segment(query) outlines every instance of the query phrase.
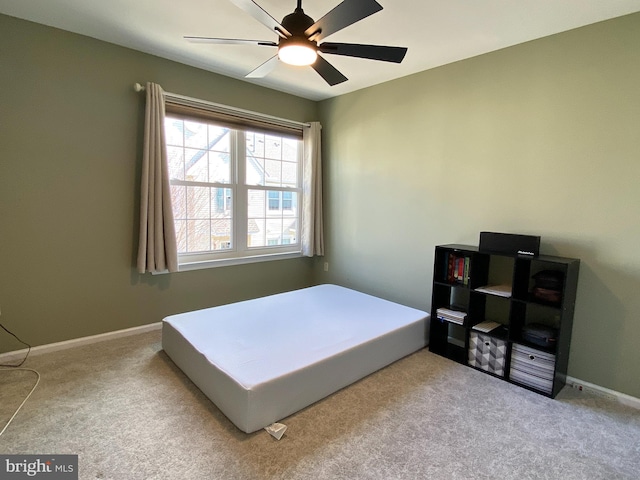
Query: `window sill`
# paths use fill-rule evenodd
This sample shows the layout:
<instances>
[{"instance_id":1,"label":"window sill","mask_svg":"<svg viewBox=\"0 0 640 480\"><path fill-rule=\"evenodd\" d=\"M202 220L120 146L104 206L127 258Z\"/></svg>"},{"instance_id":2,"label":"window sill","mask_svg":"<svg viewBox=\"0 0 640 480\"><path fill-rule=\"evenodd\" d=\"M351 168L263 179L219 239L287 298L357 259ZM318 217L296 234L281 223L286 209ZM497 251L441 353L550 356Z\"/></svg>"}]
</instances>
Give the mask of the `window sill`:
<instances>
[{"instance_id":1,"label":"window sill","mask_svg":"<svg viewBox=\"0 0 640 480\"><path fill-rule=\"evenodd\" d=\"M196 262L182 263L180 264L178 273L188 271L204 269L247 264L264 262L269 261L282 260L295 258L299 258L303 256L301 251L292 252L273 254L260 255L212 260ZM166 270L161 272L152 272L153 275L161 275L171 273Z\"/></svg>"}]
</instances>

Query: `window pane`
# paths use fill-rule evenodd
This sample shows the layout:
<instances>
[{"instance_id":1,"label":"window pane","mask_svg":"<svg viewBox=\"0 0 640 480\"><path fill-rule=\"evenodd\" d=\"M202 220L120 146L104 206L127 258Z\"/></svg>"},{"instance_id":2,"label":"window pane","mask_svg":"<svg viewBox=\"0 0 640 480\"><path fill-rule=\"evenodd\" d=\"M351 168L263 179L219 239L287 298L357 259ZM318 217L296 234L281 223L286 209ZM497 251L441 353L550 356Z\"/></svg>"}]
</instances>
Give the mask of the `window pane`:
<instances>
[{"instance_id":1,"label":"window pane","mask_svg":"<svg viewBox=\"0 0 640 480\"><path fill-rule=\"evenodd\" d=\"M247 156L246 161L246 174L245 183L248 185L265 185L265 178L264 159Z\"/></svg>"},{"instance_id":2,"label":"window pane","mask_svg":"<svg viewBox=\"0 0 640 480\"><path fill-rule=\"evenodd\" d=\"M272 135L262 135L247 131L246 170L245 181L247 185L276 186L298 186L298 163L299 149L301 144L300 140ZM255 148L261 145L265 148Z\"/></svg>"},{"instance_id":3,"label":"window pane","mask_svg":"<svg viewBox=\"0 0 640 480\"><path fill-rule=\"evenodd\" d=\"M283 222L281 218L276 219L266 219L266 235L267 243L273 245L280 245L282 237L282 226Z\"/></svg>"},{"instance_id":4,"label":"window pane","mask_svg":"<svg viewBox=\"0 0 640 480\"><path fill-rule=\"evenodd\" d=\"M248 218L264 218L265 214L265 200L266 192L261 190L248 190Z\"/></svg>"},{"instance_id":5,"label":"window pane","mask_svg":"<svg viewBox=\"0 0 640 480\"><path fill-rule=\"evenodd\" d=\"M282 138L277 136L265 135L264 141L265 149L265 157L268 158L282 160Z\"/></svg>"},{"instance_id":6,"label":"window pane","mask_svg":"<svg viewBox=\"0 0 640 480\"><path fill-rule=\"evenodd\" d=\"M178 253L185 253L186 251L187 241L186 220L177 220L176 218L175 223L176 237L177 245L177 249Z\"/></svg>"},{"instance_id":7,"label":"window pane","mask_svg":"<svg viewBox=\"0 0 640 480\"><path fill-rule=\"evenodd\" d=\"M182 186L171 185L171 191L172 205L174 217L177 220L186 218L186 187Z\"/></svg>"},{"instance_id":8,"label":"window pane","mask_svg":"<svg viewBox=\"0 0 640 480\"><path fill-rule=\"evenodd\" d=\"M296 196L296 192L282 192L282 209L285 210L291 210L295 207L297 202L295 200Z\"/></svg>"},{"instance_id":9,"label":"window pane","mask_svg":"<svg viewBox=\"0 0 640 480\"><path fill-rule=\"evenodd\" d=\"M230 157L229 153L215 152L209 151L209 176L208 181L214 183L229 183L231 179L230 172Z\"/></svg>"},{"instance_id":10,"label":"window pane","mask_svg":"<svg viewBox=\"0 0 640 480\"><path fill-rule=\"evenodd\" d=\"M208 138L208 129L206 124L198 122L188 121L184 121L184 138L185 146L200 149L206 149L208 144L207 140Z\"/></svg>"},{"instance_id":11,"label":"window pane","mask_svg":"<svg viewBox=\"0 0 640 480\"><path fill-rule=\"evenodd\" d=\"M249 246L258 247L293 244L297 242L298 234L298 219L297 215L298 201L298 192L270 190L266 191L260 190L248 190L249 226L254 225L260 232L248 235Z\"/></svg>"},{"instance_id":12,"label":"window pane","mask_svg":"<svg viewBox=\"0 0 640 480\"><path fill-rule=\"evenodd\" d=\"M282 161L266 160L265 163L265 176L266 174L265 184L275 186L281 186L281 177Z\"/></svg>"},{"instance_id":13,"label":"window pane","mask_svg":"<svg viewBox=\"0 0 640 480\"><path fill-rule=\"evenodd\" d=\"M169 178L172 179L184 180L184 151L182 147L176 147L168 146L167 149L168 164L169 174Z\"/></svg>"},{"instance_id":14,"label":"window pane","mask_svg":"<svg viewBox=\"0 0 640 480\"><path fill-rule=\"evenodd\" d=\"M276 191L268 191L268 209L271 210L279 210L280 206L280 192Z\"/></svg>"},{"instance_id":15,"label":"window pane","mask_svg":"<svg viewBox=\"0 0 640 480\"><path fill-rule=\"evenodd\" d=\"M248 229L247 236L247 247L261 247L266 245L265 234L265 219L249 219L247 225Z\"/></svg>"},{"instance_id":16,"label":"window pane","mask_svg":"<svg viewBox=\"0 0 640 480\"><path fill-rule=\"evenodd\" d=\"M260 133L252 132L246 132L246 144L247 154L257 157L262 158L264 157L264 139L265 135Z\"/></svg>"},{"instance_id":17,"label":"window pane","mask_svg":"<svg viewBox=\"0 0 640 480\"><path fill-rule=\"evenodd\" d=\"M208 134L208 149L220 152L230 152L230 134L231 132L229 128L222 127L214 125L209 125L208 128L209 129Z\"/></svg>"},{"instance_id":18,"label":"window pane","mask_svg":"<svg viewBox=\"0 0 640 480\"><path fill-rule=\"evenodd\" d=\"M230 249L232 245L232 226L231 219L216 219L212 221L212 230L211 234L212 238L212 250L223 250Z\"/></svg>"},{"instance_id":19,"label":"window pane","mask_svg":"<svg viewBox=\"0 0 640 480\"><path fill-rule=\"evenodd\" d=\"M282 244L293 244L297 242L298 234L298 223L297 218L293 217L283 217L283 227Z\"/></svg>"},{"instance_id":20,"label":"window pane","mask_svg":"<svg viewBox=\"0 0 640 480\"><path fill-rule=\"evenodd\" d=\"M185 180L202 182L206 182L208 179L208 165L207 150L184 149L185 159Z\"/></svg>"},{"instance_id":21,"label":"window pane","mask_svg":"<svg viewBox=\"0 0 640 480\"><path fill-rule=\"evenodd\" d=\"M253 132L245 132L246 144L246 163L245 168L246 172L245 177L245 183L248 185L264 185L265 178L264 163L264 134Z\"/></svg>"},{"instance_id":22,"label":"window pane","mask_svg":"<svg viewBox=\"0 0 640 480\"><path fill-rule=\"evenodd\" d=\"M183 141L184 123L181 119L177 119L169 117L165 117L165 140L167 145L183 146Z\"/></svg>"},{"instance_id":23,"label":"window pane","mask_svg":"<svg viewBox=\"0 0 640 480\"><path fill-rule=\"evenodd\" d=\"M282 162L282 182L283 186L296 186L298 181L297 168L298 167L296 163L288 162Z\"/></svg>"},{"instance_id":24,"label":"window pane","mask_svg":"<svg viewBox=\"0 0 640 480\"><path fill-rule=\"evenodd\" d=\"M222 218L231 218L232 206L232 190L223 188L211 188L211 193L210 197L211 203L211 218L221 219Z\"/></svg>"},{"instance_id":25,"label":"window pane","mask_svg":"<svg viewBox=\"0 0 640 480\"><path fill-rule=\"evenodd\" d=\"M187 252L201 252L210 250L211 245L210 220L186 220L187 234Z\"/></svg>"},{"instance_id":26,"label":"window pane","mask_svg":"<svg viewBox=\"0 0 640 480\"><path fill-rule=\"evenodd\" d=\"M210 188L206 187L192 187L190 185L187 189L186 199L187 213L187 218L192 219L206 219L210 218Z\"/></svg>"},{"instance_id":27,"label":"window pane","mask_svg":"<svg viewBox=\"0 0 640 480\"><path fill-rule=\"evenodd\" d=\"M283 138L282 157L283 160L293 162L298 162L298 150L299 140L290 138Z\"/></svg>"}]
</instances>

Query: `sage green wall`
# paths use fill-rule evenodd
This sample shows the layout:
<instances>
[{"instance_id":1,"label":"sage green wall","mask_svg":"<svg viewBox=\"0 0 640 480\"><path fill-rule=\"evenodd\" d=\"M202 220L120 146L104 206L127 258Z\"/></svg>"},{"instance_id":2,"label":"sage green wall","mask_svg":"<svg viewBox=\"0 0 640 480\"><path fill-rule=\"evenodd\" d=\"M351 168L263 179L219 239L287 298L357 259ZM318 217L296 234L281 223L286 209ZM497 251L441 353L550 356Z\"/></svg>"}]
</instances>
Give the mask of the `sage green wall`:
<instances>
[{"instance_id":1,"label":"sage green wall","mask_svg":"<svg viewBox=\"0 0 640 480\"><path fill-rule=\"evenodd\" d=\"M136 274L135 267L139 210L139 186L145 95L133 92L134 82L156 81L169 91L301 121L317 120L316 103L78 35L0 15L0 294L1 322L27 342L38 345L156 322L170 314L308 286L313 280L313 262L305 258L156 276ZM14 350L22 346L0 331L0 352Z\"/></svg>"},{"instance_id":2,"label":"sage green wall","mask_svg":"<svg viewBox=\"0 0 640 480\"><path fill-rule=\"evenodd\" d=\"M423 309L429 309L434 246L445 243L477 244L480 230L542 235L542 252L582 259L569 368L569 375L640 398L640 223L638 217L640 197L640 14L634 14L495 52L321 102L320 109L324 138L326 249L329 273L318 273L318 281L333 281Z\"/></svg>"},{"instance_id":3,"label":"sage green wall","mask_svg":"<svg viewBox=\"0 0 640 480\"><path fill-rule=\"evenodd\" d=\"M134 82L156 81L170 91L301 121L318 119L318 104L78 35L0 15L0 322L35 346L154 322L169 314L292 289L318 282L332 281L428 310L434 245L447 242L476 244L479 230L542 234L544 253L580 257L582 262L569 375L640 398L638 378L640 326L640 256L635 249L640 242L640 226L638 222L640 155L640 14L635 14L467 60L319 103L324 137L327 258L319 260L300 259L157 276L138 275L134 268L137 243L138 199L144 98L131 90ZM0 334L0 352L21 347ZM324 260L330 263L329 273L321 271Z\"/></svg>"}]
</instances>

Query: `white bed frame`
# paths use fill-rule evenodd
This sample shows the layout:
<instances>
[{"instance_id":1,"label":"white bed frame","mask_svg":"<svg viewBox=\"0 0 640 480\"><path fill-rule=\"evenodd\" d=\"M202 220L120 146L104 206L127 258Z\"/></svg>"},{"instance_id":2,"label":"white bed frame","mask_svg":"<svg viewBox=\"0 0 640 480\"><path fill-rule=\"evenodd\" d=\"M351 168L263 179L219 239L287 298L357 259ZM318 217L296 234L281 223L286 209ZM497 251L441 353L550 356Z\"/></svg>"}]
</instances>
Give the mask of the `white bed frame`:
<instances>
[{"instance_id":1,"label":"white bed frame","mask_svg":"<svg viewBox=\"0 0 640 480\"><path fill-rule=\"evenodd\" d=\"M395 361L427 345L428 313L335 285L321 285L313 287L232 304L170 316L163 320L162 347L175 363L236 426L244 432L251 433L276 422Z\"/></svg>"}]
</instances>

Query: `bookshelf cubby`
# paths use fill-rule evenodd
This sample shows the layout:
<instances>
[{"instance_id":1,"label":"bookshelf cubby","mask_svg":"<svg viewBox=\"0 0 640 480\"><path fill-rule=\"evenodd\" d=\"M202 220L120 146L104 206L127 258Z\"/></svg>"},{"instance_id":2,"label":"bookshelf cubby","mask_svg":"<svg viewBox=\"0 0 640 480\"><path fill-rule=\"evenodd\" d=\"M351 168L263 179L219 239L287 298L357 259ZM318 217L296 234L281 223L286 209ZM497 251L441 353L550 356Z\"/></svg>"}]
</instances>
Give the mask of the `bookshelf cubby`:
<instances>
[{"instance_id":1,"label":"bookshelf cubby","mask_svg":"<svg viewBox=\"0 0 640 480\"><path fill-rule=\"evenodd\" d=\"M544 255L530 256L482 251L476 246L450 244L435 247L429 348L432 352L544 395L554 398L566 383L566 379L580 260L576 259ZM550 275L559 281L551 290L542 288L535 276Z\"/></svg>"}]
</instances>

